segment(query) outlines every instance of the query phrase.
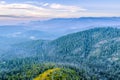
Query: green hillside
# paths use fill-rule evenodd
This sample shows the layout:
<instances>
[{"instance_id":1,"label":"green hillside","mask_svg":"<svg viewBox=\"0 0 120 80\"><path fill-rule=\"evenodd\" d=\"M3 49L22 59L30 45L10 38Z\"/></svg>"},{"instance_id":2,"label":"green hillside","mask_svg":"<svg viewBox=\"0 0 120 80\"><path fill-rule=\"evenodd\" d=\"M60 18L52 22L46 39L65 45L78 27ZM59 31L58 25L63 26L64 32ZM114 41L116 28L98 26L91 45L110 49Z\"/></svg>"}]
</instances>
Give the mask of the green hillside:
<instances>
[{"instance_id":1,"label":"green hillside","mask_svg":"<svg viewBox=\"0 0 120 80\"><path fill-rule=\"evenodd\" d=\"M94 28L96 29L92 29L79 32L67 35L51 41L32 41L19 44L15 45L16 46L14 50L14 48L8 53L13 55L13 56L9 56L9 55L5 57L4 58L0 63L0 79L6 80L9 79L18 80L16 79L27 80L32 79L39 76L39 75L44 74L45 71L56 68L61 68L60 73L62 69L67 69L75 71L79 75L79 79L80 77L86 80L92 80L96 78L102 80L119 80L120 78L119 74L120 70L120 29L114 28ZM12 57L15 59L9 61L4 59L7 57L8 60L11 57ZM19 57L20 54L21 52L23 56L24 55L26 54L26 57ZM48 66L44 65L44 63L50 63ZM54 65L49 65L52 63L54 63ZM18 57L16 60L14 57ZM59 71L58 69L58 73L59 75ZM37 67L34 66L38 65L37 66Z\"/></svg>"}]
</instances>

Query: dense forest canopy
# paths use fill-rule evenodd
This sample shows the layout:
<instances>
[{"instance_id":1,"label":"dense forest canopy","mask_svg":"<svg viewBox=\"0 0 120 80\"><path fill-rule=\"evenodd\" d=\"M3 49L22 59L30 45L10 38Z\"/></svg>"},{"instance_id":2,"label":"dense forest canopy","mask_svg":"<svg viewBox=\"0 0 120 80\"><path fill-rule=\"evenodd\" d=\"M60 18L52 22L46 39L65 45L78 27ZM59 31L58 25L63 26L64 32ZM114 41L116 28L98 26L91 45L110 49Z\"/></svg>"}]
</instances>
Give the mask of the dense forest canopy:
<instances>
[{"instance_id":1,"label":"dense forest canopy","mask_svg":"<svg viewBox=\"0 0 120 80\"><path fill-rule=\"evenodd\" d=\"M58 79L62 80L64 77L65 79L72 78L72 80L79 80L83 79L88 80L107 79L108 80L112 79L113 80L120 79L119 73L120 63L120 53L119 55L120 49L120 29L107 27L109 28L96 28L78 32L77 33L69 34L67 35L54 40L35 40L31 41L21 42L20 43L11 45L13 47L10 47L8 51L5 51L0 60L0 79L3 80L26 80L39 79L39 76L44 74L44 73L48 74L48 78L51 78L53 74L52 75L52 71L49 75L49 70L59 69L60 70L56 71L55 70L57 77L53 77L56 79L54 80ZM52 79L47 79L50 80Z\"/></svg>"}]
</instances>

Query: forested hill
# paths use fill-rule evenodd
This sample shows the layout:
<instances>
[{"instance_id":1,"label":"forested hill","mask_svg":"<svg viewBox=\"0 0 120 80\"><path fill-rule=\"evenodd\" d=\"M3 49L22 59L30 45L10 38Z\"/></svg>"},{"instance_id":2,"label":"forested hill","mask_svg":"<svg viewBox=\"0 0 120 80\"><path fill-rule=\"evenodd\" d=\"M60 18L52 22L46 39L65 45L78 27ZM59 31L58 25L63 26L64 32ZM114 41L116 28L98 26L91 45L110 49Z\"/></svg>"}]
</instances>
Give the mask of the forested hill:
<instances>
[{"instance_id":1,"label":"forested hill","mask_svg":"<svg viewBox=\"0 0 120 80\"><path fill-rule=\"evenodd\" d=\"M51 53L60 55L79 55L79 57L89 57L93 55L94 56L96 56L92 54L94 54L98 55L97 54L101 55L106 53L107 55L107 52L110 53L116 52L117 54L118 49L115 48L119 48L118 47L118 44L115 43L119 43L120 39L120 29L114 28L94 28L96 29L92 29L76 33L61 37L55 40L50 43L53 47L54 45L54 50L50 51ZM114 48L116 49L115 51Z\"/></svg>"},{"instance_id":2,"label":"forested hill","mask_svg":"<svg viewBox=\"0 0 120 80\"><path fill-rule=\"evenodd\" d=\"M114 77L118 78L119 76L118 74L119 70L115 71L120 67L119 63L120 65L120 29L114 28L96 28L92 29L76 33L67 35L59 38L55 40L50 43L50 47L52 44L52 49L49 50L48 55L52 57L58 57L55 59L54 60L68 63L80 66L82 69L82 67L84 68L88 67L90 68L85 70L88 71L88 72L102 75L102 77L105 76L115 79Z\"/></svg>"},{"instance_id":3,"label":"forested hill","mask_svg":"<svg viewBox=\"0 0 120 80\"><path fill-rule=\"evenodd\" d=\"M5 69L3 68L9 69L9 66L13 66L16 64L18 65L22 64L21 67L28 63L28 65L38 64L42 62L43 63L55 63L70 66L74 66L78 68L83 69L89 76L95 76L100 79L104 79L108 80L110 79L114 80L120 79L119 75L120 69L119 71L120 65L120 29L114 28L93 28L95 29L91 29L75 33L64 36L59 38L55 40L49 41L40 40L36 41L31 41L15 45L14 46L9 52L9 55L5 57L4 58L14 57L13 58L17 57L15 61L13 59L12 62L7 61L3 63L0 64L0 68L2 68L1 70L5 71ZM19 57L19 55L25 55L25 57ZM16 66L17 70L15 71L19 70L18 66L17 68ZM8 68L5 64L9 65ZM17 58L21 58L22 59L18 59L17 61ZM14 56L9 56L11 54ZM10 63L14 63L14 64L10 64ZM8 73L7 71L6 69L6 73ZM14 73L9 73L12 74Z\"/></svg>"}]
</instances>

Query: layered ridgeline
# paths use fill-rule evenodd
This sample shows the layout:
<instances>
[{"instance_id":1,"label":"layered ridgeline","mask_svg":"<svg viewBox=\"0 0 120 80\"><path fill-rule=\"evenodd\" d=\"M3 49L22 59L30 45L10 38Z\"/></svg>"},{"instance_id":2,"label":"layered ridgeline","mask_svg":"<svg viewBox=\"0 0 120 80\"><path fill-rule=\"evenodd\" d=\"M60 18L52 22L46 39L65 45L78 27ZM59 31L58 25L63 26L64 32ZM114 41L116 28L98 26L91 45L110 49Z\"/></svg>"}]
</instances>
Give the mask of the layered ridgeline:
<instances>
[{"instance_id":1,"label":"layered ridgeline","mask_svg":"<svg viewBox=\"0 0 120 80\"><path fill-rule=\"evenodd\" d=\"M68 70L71 66L74 71L73 66L78 70L78 73L82 71L80 70L84 71L81 74L83 78L89 79L93 80L93 78L96 79L108 79L106 80L113 79L120 79L119 73L120 71L119 69L120 67L120 29L114 28L96 28L92 29L75 33L64 36L52 41L34 41L33 41L31 45L31 42L32 41L19 44L18 44L8 52L10 56L10 52L14 57L14 58L10 57L12 58L7 57L7 54L3 59L0 66L1 70L1 74L5 76L6 75L10 77L11 76L15 74L11 71L19 72L18 78L20 74L23 77L21 74L25 74L27 75L27 69L35 69L33 68L26 68L25 65L34 66L37 64L43 63L47 63L51 62L56 64L56 63L63 67L63 65L67 65ZM40 72L36 73L32 72L30 75L35 75L31 77L26 76L28 77L25 79L37 79L38 76L44 74L45 71ZM20 56L20 57L18 56L22 53L19 52L21 51L25 52L26 56L24 58ZM15 57L14 54L15 54L17 58L23 58L21 59L16 60L10 60L12 59L16 58ZM21 67L24 71L26 70L26 72L21 72L20 71ZM62 68L58 66L54 69L58 68L62 69ZM5 58L9 59L10 61L6 61ZM40 70L35 68L36 72ZM16 49L16 53L11 51L15 51ZM15 69L11 69L14 67L15 67ZM17 66L21 64L21 66ZM76 80L78 79L74 79L72 80ZM61 79L63 77L62 75ZM50 69L45 69L48 70ZM11 70L10 72L8 71Z\"/></svg>"}]
</instances>

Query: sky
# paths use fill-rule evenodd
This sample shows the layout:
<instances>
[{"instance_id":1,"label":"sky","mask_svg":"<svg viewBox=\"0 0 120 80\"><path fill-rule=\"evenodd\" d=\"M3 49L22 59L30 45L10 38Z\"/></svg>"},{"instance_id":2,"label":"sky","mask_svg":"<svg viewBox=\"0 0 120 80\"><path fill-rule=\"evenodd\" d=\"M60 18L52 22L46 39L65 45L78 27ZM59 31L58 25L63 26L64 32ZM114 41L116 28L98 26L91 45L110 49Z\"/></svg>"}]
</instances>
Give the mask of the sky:
<instances>
[{"instance_id":1,"label":"sky","mask_svg":"<svg viewBox=\"0 0 120 80\"><path fill-rule=\"evenodd\" d=\"M11 23L15 23L28 22L32 20L32 21L37 20L43 20L55 18L70 18L87 17L119 17L120 15L120 0L0 0L0 24Z\"/></svg>"}]
</instances>

